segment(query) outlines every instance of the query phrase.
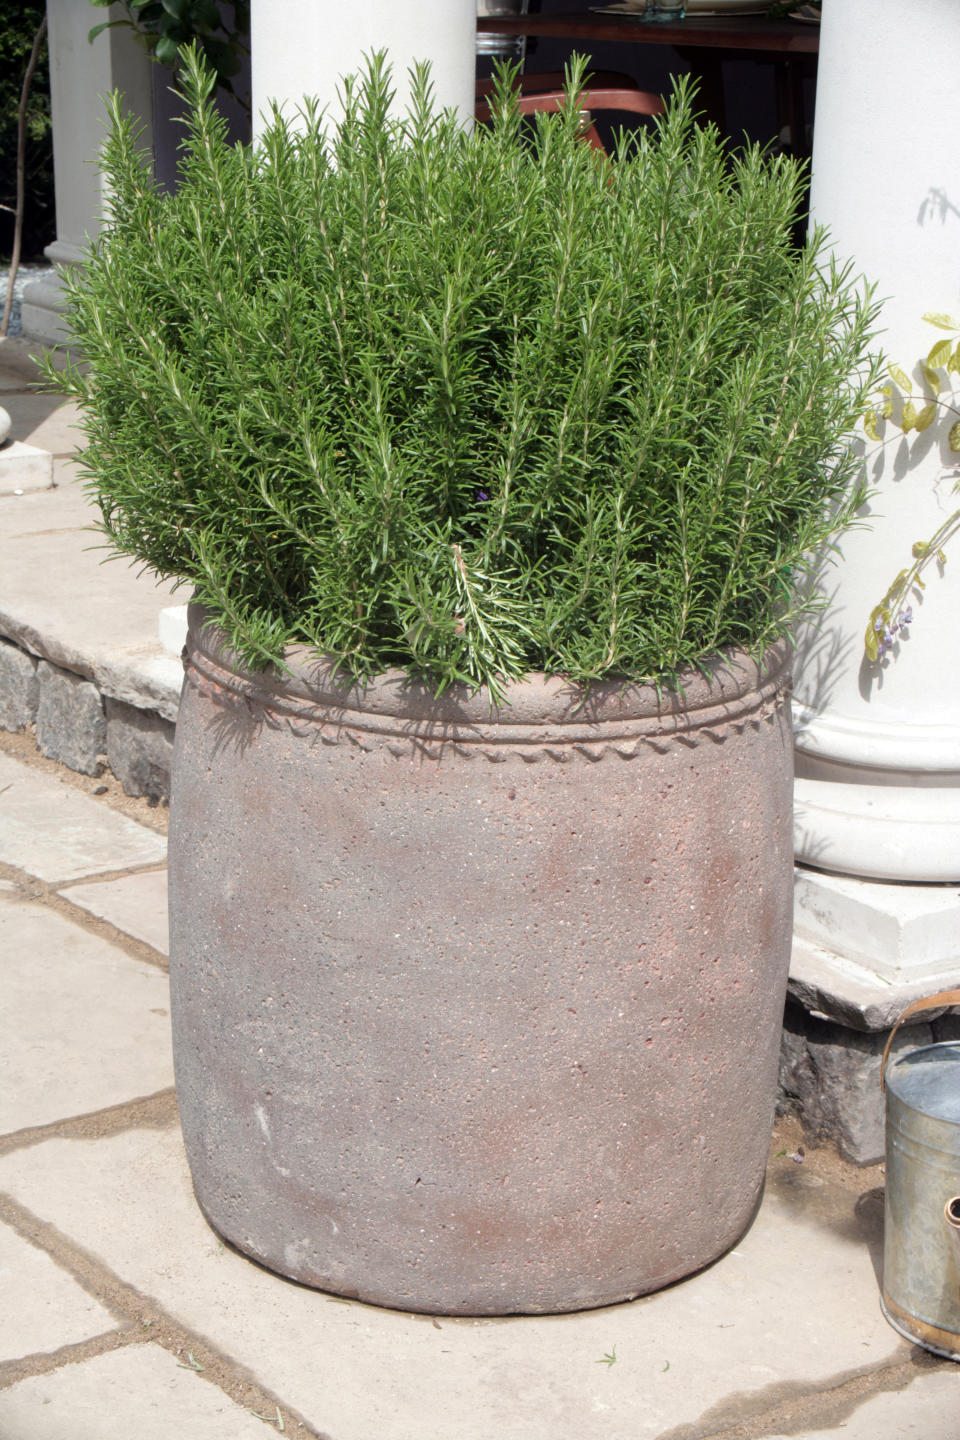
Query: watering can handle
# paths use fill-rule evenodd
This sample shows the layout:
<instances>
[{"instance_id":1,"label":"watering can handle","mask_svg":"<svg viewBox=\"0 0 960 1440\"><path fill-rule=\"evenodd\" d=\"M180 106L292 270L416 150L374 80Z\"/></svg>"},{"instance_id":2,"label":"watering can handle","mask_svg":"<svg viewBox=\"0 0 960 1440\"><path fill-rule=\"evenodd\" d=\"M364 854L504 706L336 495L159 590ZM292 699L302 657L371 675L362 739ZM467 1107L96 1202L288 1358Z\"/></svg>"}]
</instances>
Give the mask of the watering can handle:
<instances>
[{"instance_id":1,"label":"watering can handle","mask_svg":"<svg viewBox=\"0 0 960 1440\"><path fill-rule=\"evenodd\" d=\"M885 1087L885 1070L888 1057L895 1035L902 1024L910 1017L936 1009L943 1009L960 1004L960 988L945 991L917 1000L906 1008L890 1032L883 1054L881 1068L881 1085Z\"/></svg>"}]
</instances>

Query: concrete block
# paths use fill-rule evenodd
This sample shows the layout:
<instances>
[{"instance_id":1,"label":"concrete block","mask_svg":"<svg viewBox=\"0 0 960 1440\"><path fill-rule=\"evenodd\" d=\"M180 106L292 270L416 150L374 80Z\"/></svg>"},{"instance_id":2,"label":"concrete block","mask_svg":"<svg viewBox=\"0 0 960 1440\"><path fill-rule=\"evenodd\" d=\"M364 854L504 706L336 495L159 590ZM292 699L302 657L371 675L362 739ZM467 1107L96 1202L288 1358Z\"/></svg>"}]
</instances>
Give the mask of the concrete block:
<instances>
[{"instance_id":1,"label":"concrete block","mask_svg":"<svg viewBox=\"0 0 960 1440\"><path fill-rule=\"evenodd\" d=\"M109 696L106 700L106 743L108 764L128 795L167 798L170 791L170 776L175 728L173 724L155 712L141 710Z\"/></svg>"},{"instance_id":2,"label":"concrete block","mask_svg":"<svg viewBox=\"0 0 960 1440\"><path fill-rule=\"evenodd\" d=\"M34 721L36 717L39 689L37 674L38 661L15 645L0 640L0 728L9 731L18 731Z\"/></svg>"},{"instance_id":3,"label":"concrete block","mask_svg":"<svg viewBox=\"0 0 960 1440\"><path fill-rule=\"evenodd\" d=\"M95 1440L128 1440L133 1435L143 1440L264 1440L264 1423L158 1345L133 1345L21 1381L0 1394L0 1434L20 1440Z\"/></svg>"},{"instance_id":4,"label":"concrete block","mask_svg":"<svg viewBox=\"0 0 960 1440\"><path fill-rule=\"evenodd\" d=\"M16 866L40 879L58 884L121 869L163 864L166 857L166 838L88 797L69 784L0 754L0 861Z\"/></svg>"},{"instance_id":5,"label":"concrete block","mask_svg":"<svg viewBox=\"0 0 960 1440\"><path fill-rule=\"evenodd\" d=\"M179 660L186 644L188 623L187 619L188 607L184 604L169 607L161 611L158 620L158 633L161 644L166 652Z\"/></svg>"},{"instance_id":6,"label":"concrete block","mask_svg":"<svg viewBox=\"0 0 960 1440\"><path fill-rule=\"evenodd\" d=\"M106 723L102 698L96 686L74 673L42 661L38 665L39 692L36 719L36 743L43 754L79 772L92 775L100 773L99 758L106 749Z\"/></svg>"},{"instance_id":7,"label":"concrete block","mask_svg":"<svg viewBox=\"0 0 960 1440\"><path fill-rule=\"evenodd\" d=\"M790 1001L786 1010L780 1062L781 1107L797 1111L813 1135L833 1141L847 1160L862 1165L881 1162L885 1154L885 1102L880 1080L881 1062L888 1032L863 1033L809 1013ZM923 1024L903 1027L893 1043L892 1055L933 1042L932 1026Z\"/></svg>"},{"instance_id":8,"label":"concrete block","mask_svg":"<svg viewBox=\"0 0 960 1440\"><path fill-rule=\"evenodd\" d=\"M50 452L20 441L10 441L0 447L0 495L14 495L31 491L49 489L53 484L53 456Z\"/></svg>"},{"instance_id":9,"label":"concrete block","mask_svg":"<svg viewBox=\"0 0 960 1440\"><path fill-rule=\"evenodd\" d=\"M960 885L908 885L812 871L798 865L795 872L795 934L799 938L873 973L875 987L882 992L895 985L925 980L931 976L960 967L960 934L956 921L960 899ZM844 966L837 964L839 978Z\"/></svg>"},{"instance_id":10,"label":"concrete block","mask_svg":"<svg viewBox=\"0 0 960 1440\"><path fill-rule=\"evenodd\" d=\"M0 1361L7 1361L37 1352L52 1351L106 1332L116 1327L115 1318L47 1256L6 1226L0 1226L0 1275L7 1302L0 1306Z\"/></svg>"},{"instance_id":11,"label":"concrete block","mask_svg":"<svg viewBox=\"0 0 960 1440\"><path fill-rule=\"evenodd\" d=\"M889 1030L912 1003L937 991L952 988L960 984L960 973L957 968L902 984L884 983L876 974L848 959L833 954L794 934L788 990L791 996L806 1009L859 1031Z\"/></svg>"}]
</instances>

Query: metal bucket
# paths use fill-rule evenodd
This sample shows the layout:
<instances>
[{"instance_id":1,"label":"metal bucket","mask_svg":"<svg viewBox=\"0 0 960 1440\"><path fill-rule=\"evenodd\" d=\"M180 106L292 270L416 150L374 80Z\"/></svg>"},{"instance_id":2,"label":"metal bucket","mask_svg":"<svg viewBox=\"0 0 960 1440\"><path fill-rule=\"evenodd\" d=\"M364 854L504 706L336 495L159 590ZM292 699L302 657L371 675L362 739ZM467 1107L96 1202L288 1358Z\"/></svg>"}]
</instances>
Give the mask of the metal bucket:
<instances>
[{"instance_id":1,"label":"metal bucket","mask_svg":"<svg viewBox=\"0 0 960 1440\"><path fill-rule=\"evenodd\" d=\"M941 1356L960 1361L960 1040L938 1043L902 1053L888 1065L891 1044L900 1024L913 1015L960 1004L959 989L939 993L908 1007L890 1035L883 1059L883 1076L887 1094L885 1226L882 1309L889 1323L904 1337Z\"/></svg>"}]
</instances>

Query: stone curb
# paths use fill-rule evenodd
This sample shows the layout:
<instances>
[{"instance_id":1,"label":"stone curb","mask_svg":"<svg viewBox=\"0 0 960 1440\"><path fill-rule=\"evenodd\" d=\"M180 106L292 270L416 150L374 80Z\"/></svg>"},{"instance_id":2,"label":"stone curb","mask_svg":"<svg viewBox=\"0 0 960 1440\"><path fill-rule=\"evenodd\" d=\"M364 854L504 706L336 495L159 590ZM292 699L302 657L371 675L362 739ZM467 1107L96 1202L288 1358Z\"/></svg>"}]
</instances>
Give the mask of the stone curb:
<instances>
[{"instance_id":1,"label":"stone curb","mask_svg":"<svg viewBox=\"0 0 960 1440\"><path fill-rule=\"evenodd\" d=\"M180 660L157 645L148 649L121 651L119 657L82 654L71 646L63 644L55 635L44 633L0 605L0 644L5 643L36 660L43 660L64 671L75 674L92 683L104 697L115 699L140 710L154 712L170 722L176 722L183 671Z\"/></svg>"}]
</instances>

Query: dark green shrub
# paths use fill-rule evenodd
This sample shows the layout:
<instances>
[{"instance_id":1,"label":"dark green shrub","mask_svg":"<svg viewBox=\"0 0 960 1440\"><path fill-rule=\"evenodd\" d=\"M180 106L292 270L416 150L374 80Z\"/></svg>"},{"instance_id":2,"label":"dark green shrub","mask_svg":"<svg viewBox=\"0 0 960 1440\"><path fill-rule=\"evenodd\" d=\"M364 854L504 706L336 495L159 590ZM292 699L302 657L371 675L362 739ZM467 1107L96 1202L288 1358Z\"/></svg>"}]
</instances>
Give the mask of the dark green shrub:
<instances>
[{"instance_id":1,"label":"dark green shrub","mask_svg":"<svg viewBox=\"0 0 960 1440\"><path fill-rule=\"evenodd\" d=\"M585 680L603 675L666 679L731 643L759 649L792 625L803 557L851 517L858 502L845 437L863 407L872 306L823 255L822 239L798 254L789 239L803 179L796 163L751 152L728 159L716 132L694 124L690 91L681 88L655 135L625 141L611 162L581 144L576 94L563 116L541 117L525 142L504 80L493 129L467 132L432 108L427 74L419 73L410 115L391 119L384 62L376 58L362 79L346 83L346 118L326 147L316 110L308 109L301 135L277 117L258 150L228 149L210 99L213 81L190 60L187 82L194 105L178 195L159 197L116 97L106 158L114 209L72 299L71 321L90 370L59 380L84 401L88 471L113 547L194 586L248 662L276 661L294 640L338 656L357 675L406 664L442 686L457 678L475 684L539 669Z\"/></svg>"},{"instance_id":2,"label":"dark green shrub","mask_svg":"<svg viewBox=\"0 0 960 1440\"><path fill-rule=\"evenodd\" d=\"M250 0L233 0L229 15L224 15L217 0L151 0L118 0L125 13L123 17L105 21L91 27L90 34L91 43L103 31L117 25L129 27L154 59L174 70L179 68L181 47L194 43L199 49L205 64L213 73L218 86L234 96L233 79L241 69L241 55L249 55ZM88 0L93 7L109 10L117 0Z\"/></svg>"}]
</instances>

